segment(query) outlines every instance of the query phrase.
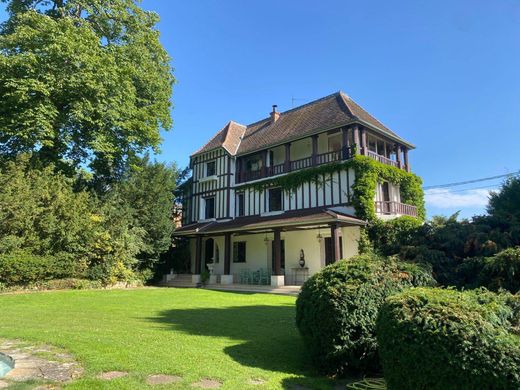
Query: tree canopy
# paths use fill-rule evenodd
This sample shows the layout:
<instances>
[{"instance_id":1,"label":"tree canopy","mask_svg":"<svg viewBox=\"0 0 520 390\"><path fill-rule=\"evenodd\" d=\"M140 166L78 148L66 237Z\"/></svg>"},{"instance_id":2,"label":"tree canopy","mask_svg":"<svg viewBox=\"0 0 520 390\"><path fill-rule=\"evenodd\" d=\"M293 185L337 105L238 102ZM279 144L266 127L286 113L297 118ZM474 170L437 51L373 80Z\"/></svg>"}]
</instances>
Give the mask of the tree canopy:
<instances>
[{"instance_id":1,"label":"tree canopy","mask_svg":"<svg viewBox=\"0 0 520 390\"><path fill-rule=\"evenodd\" d=\"M79 167L89 166L98 177L113 177L119 175L135 156L150 148L157 150L161 141L160 130L171 128L170 101L174 79L169 57L159 40L159 33L155 27L159 19L155 13L142 10L134 0L1 0L6 3L10 18L0 27L0 153L4 156L15 156L23 152L29 152L40 161L53 164L64 171L72 172Z\"/></svg>"}]
</instances>

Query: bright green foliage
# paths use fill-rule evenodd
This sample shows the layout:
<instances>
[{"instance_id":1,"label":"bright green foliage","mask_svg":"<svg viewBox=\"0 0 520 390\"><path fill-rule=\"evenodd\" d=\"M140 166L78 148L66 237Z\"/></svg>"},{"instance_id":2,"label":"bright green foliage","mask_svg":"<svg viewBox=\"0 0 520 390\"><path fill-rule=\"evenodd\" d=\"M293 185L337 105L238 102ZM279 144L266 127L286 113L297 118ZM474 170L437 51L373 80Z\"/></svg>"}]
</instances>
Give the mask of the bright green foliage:
<instances>
[{"instance_id":1,"label":"bright green foliage","mask_svg":"<svg viewBox=\"0 0 520 390\"><path fill-rule=\"evenodd\" d=\"M85 277L86 263L76 261L69 255L65 253L58 254L54 256L39 256L24 252L18 252L11 254L0 254L0 282L6 286L27 285L53 279Z\"/></svg>"},{"instance_id":2,"label":"bright green foliage","mask_svg":"<svg viewBox=\"0 0 520 390\"><path fill-rule=\"evenodd\" d=\"M421 229L422 223L417 219L406 215L386 221L380 220L380 219L373 221L368 230L369 236L372 242L376 244L378 251L386 255L398 253L401 247L414 244L419 230Z\"/></svg>"},{"instance_id":3,"label":"bright green foliage","mask_svg":"<svg viewBox=\"0 0 520 390\"><path fill-rule=\"evenodd\" d=\"M10 253L22 250L42 256L53 255L60 252L74 253L79 260L87 257L91 249L89 244L92 240L92 233L97 223L92 218L92 199L86 191L73 192L73 181L62 174L54 172L51 166L41 169L32 169L29 163L30 156L24 155L6 165L0 172L0 253Z\"/></svg>"},{"instance_id":4,"label":"bright green foliage","mask_svg":"<svg viewBox=\"0 0 520 390\"><path fill-rule=\"evenodd\" d=\"M313 276L304 284L297 300L296 323L313 360L318 369L327 374L365 373L379 370L378 348L375 336L375 323L378 311L386 297L412 285L430 285L434 283L428 270L415 265L399 264L391 259L383 259L370 255L361 255L329 265Z\"/></svg>"},{"instance_id":5,"label":"bright green foliage","mask_svg":"<svg viewBox=\"0 0 520 390\"><path fill-rule=\"evenodd\" d=\"M172 192L175 185L176 169L159 163L150 163L147 158L141 160L129 176L101 199L92 192L74 191L75 181L59 172L55 172L52 166L41 168L30 166L31 156L21 155L13 161L6 163L0 171L0 256L11 255L20 260L19 280L15 280L12 273L3 277L0 273L0 282L10 285L14 283L32 283L38 280L85 277L108 284L123 280L145 279L147 269L151 269L161 252L168 248L170 235L173 228L172 215ZM75 266L56 265L50 272L53 261L64 257ZM26 269L35 271L27 275Z\"/></svg>"},{"instance_id":6,"label":"bright green foliage","mask_svg":"<svg viewBox=\"0 0 520 390\"><path fill-rule=\"evenodd\" d=\"M380 355L386 381L389 389L520 389L520 337L518 333L520 322L520 297L507 294L499 295L482 290L459 292L452 290L418 288L406 290L400 294L389 297L381 309L377 323L377 337L380 347Z\"/></svg>"},{"instance_id":7,"label":"bright green foliage","mask_svg":"<svg viewBox=\"0 0 520 390\"><path fill-rule=\"evenodd\" d=\"M123 203L131 209L133 225L138 226L143 230L142 245L139 250L138 257L140 261L139 268L149 268L158 261L161 254L167 251L173 241L171 236L175 227L172 221L173 216L174 194L178 172L175 166L169 166L163 163L155 162L150 162L149 157L145 157L136 161L128 175L116 186L115 190L121 198Z\"/></svg>"},{"instance_id":8,"label":"bright green foliage","mask_svg":"<svg viewBox=\"0 0 520 390\"><path fill-rule=\"evenodd\" d=\"M487 210L490 215L504 221L504 222L520 224L520 176L509 178L502 186L499 192L491 192L489 203Z\"/></svg>"},{"instance_id":9,"label":"bright green foliage","mask_svg":"<svg viewBox=\"0 0 520 390\"><path fill-rule=\"evenodd\" d=\"M22 152L32 151L39 160L56 166L71 173L82 164L88 163L99 177L112 177L119 174L135 155L150 147L157 148L160 142L159 129L171 127L170 100L173 80L169 57L159 41L159 32L154 28L159 19L156 14L142 10L134 0L114 0L109 2L98 0L1 0L7 3L10 17L1 30L0 43L0 148L1 154L14 156Z\"/></svg>"},{"instance_id":10,"label":"bright green foliage","mask_svg":"<svg viewBox=\"0 0 520 390\"><path fill-rule=\"evenodd\" d=\"M401 202L416 206L418 211L418 218L424 221L425 212L424 194L422 188L422 180L414 174L376 161L366 156L356 155L352 159L342 162L328 164L295 172L275 178L268 179L251 184L244 184L239 188L253 188L260 190L270 186L277 186L290 193L294 191L306 182L312 182L322 185L329 180L331 174L343 170L353 169L355 173L355 179L352 186L353 192L352 202L358 217L370 221L377 220L374 203L375 194L378 182L387 181L400 186Z\"/></svg>"}]
</instances>

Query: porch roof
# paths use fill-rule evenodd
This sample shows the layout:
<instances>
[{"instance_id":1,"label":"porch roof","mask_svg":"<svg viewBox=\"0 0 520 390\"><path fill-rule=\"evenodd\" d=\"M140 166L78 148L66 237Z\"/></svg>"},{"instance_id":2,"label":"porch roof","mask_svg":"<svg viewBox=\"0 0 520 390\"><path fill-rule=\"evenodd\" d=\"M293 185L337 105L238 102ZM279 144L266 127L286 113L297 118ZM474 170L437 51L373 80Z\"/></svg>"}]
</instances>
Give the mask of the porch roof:
<instances>
[{"instance_id":1,"label":"porch roof","mask_svg":"<svg viewBox=\"0 0 520 390\"><path fill-rule=\"evenodd\" d=\"M231 232L239 232L243 233L265 231L271 231L277 228L283 230L290 230L312 226L318 227L324 225L336 223L345 226L361 226L366 225L366 222L338 208L313 208L313 209L289 211L276 215L240 217L235 219L222 222L215 221L199 223L195 223L181 227L175 230L174 235L179 236L186 236L207 235Z\"/></svg>"}]
</instances>

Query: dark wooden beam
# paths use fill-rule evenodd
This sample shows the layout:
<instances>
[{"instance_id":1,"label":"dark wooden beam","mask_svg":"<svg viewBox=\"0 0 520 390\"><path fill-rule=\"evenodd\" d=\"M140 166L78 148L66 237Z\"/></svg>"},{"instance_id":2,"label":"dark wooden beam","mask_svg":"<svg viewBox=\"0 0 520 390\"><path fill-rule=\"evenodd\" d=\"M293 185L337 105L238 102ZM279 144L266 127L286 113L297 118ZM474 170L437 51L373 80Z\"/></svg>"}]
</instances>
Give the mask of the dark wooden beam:
<instances>
[{"instance_id":1,"label":"dark wooden beam","mask_svg":"<svg viewBox=\"0 0 520 390\"><path fill-rule=\"evenodd\" d=\"M231 233L226 233L224 237L224 273L225 275L229 275L231 274L230 270L231 258Z\"/></svg>"},{"instance_id":2,"label":"dark wooden beam","mask_svg":"<svg viewBox=\"0 0 520 390\"><path fill-rule=\"evenodd\" d=\"M279 229L275 229L274 232L274 240L273 244L274 248L274 264L273 275L281 275L281 230Z\"/></svg>"},{"instance_id":3,"label":"dark wooden beam","mask_svg":"<svg viewBox=\"0 0 520 390\"><path fill-rule=\"evenodd\" d=\"M291 143L286 143L285 146L285 153L284 170L285 172L289 172L290 170L290 158L291 160L290 151Z\"/></svg>"},{"instance_id":4,"label":"dark wooden beam","mask_svg":"<svg viewBox=\"0 0 520 390\"><path fill-rule=\"evenodd\" d=\"M312 136L312 161L313 165L317 165L318 144L318 139L319 135L317 134L316 134Z\"/></svg>"},{"instance_id":5,"label":"dark wooden beam","mask_svg":"<svg viewBox=\"0 0 520 390\"><path fill-rule=\"evenodd\" d=\"M345 160L349 158L349 132L349 128L347 127L343 127L342 130L342 158Z\"/></svg>"},{"instance_id":6,"label":"dark wooden beam","mask_svg":"<svg viewBox=\"0 0 520 390\"><path fill-rule=\"evenodd\" d=\"M195 264L195 274L198 275L201 273L202 252L202 236L197 236L196 239L196 243Z\"/></svg>"}]
</instances>

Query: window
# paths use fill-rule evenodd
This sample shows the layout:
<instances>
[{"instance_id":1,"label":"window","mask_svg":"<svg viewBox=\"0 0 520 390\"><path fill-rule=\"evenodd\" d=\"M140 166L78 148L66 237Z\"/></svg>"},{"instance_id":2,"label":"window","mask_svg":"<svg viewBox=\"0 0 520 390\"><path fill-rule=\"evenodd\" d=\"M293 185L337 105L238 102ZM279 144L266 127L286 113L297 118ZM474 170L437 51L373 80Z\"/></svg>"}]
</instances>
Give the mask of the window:
<instances>
[{"instance_id":1,"label":"window","mask_svg":"<svg viewBox=\"0 0 520 390\"><path fill-rule=\"evenodd\" d=\"M233 245L233 262L236 263L245 263L246 261L246 242L242 241L238 241L240 242L234 242Z\"/></svg>"},{"instance_id":2,"label":"window","mask_svg":"<svg viewBox=\"0 0 520 390\"><path fill-rule=\"evenodd\" d=\"M206 176L212 176L216 174L216 163L215 161L211 161L211 162L206 163Z\"/></svg>"},{"instance_id":3,"label":"window","mask_svg":"<svg viewBox=\"0 0 520 390\"><path fill-rule=\"evenodd\" d=\"M244 208L245 198L244 193L240 193L237 197L237 216L244 216Z\"/></svg>"},{"instance_id":4,"label":"window","mask_svg":"<svg viewBox=\"0 0 520 390\"><path fill-rule=\"evenodd\" d=\"M215 218L215 197L205 198L205 219L210 219Z\"/></svg>"},{"instance_id":5,"label":"window","mask_svg":"<svg viewBox=\"0 0 520 390\"><path fill-rule=\"evenodd\" d=\"M271 188L273 189L269 189L269 211L281 211L282 209L282 192L281 188Z\"/></svg>"}]
</instances>

